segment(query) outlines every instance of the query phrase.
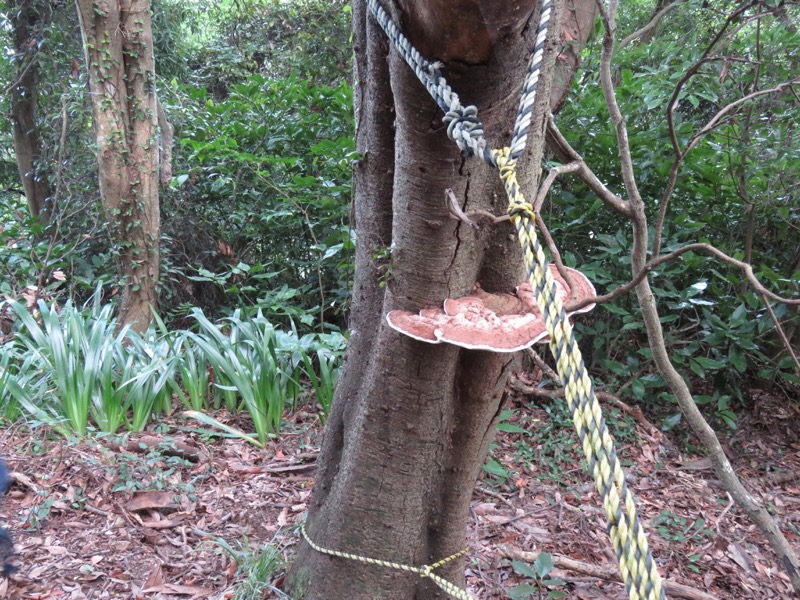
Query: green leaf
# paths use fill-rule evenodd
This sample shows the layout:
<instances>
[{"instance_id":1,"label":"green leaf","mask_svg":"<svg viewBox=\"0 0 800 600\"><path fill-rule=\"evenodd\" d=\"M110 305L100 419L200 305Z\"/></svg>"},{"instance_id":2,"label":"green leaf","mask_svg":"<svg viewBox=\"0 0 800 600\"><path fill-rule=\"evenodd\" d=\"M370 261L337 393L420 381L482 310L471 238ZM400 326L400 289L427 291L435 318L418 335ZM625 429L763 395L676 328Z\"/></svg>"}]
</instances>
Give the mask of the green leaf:
<instances>
[{"instance_id":1,"label":"green leaf","mask_svg":"<svg viewBox=\"0 0 800 600\"><path fill-rule=\"evenodd\" d=\"M183 415L192 419L196 419L201 422L221 430L252 444L260 448L264 448L264 445L251 435L248 435L244 432L229 426L204 413L192 410L185 410Z\"/></svg>"},{"instance_id":2,"label":"green leaf","mask_svg":"<svg viewBox=\"0 0 800 600\"><path fill-rule=\"evenodd\" d=\"M542 579L544 577L553 569L554 565L551 554L545 552L541 552L534 563L535 569L539 574Z\"/></svg>"},{"instance_id":3,"label":"green leaf","mask_svg":"<svg viewBox=\"0 0 800 600\"><path fill-rule=\"evenodd\" d=\"M625 86L630 86L633 82L633 72L629 69L624 69L622 72L622 81Z\"/></svg>"},{"instance_id":4,"label":"green leaf","mask_svg":"<svg viewBox=\"0 0 800 600\"><path fill-rule=\"evenodd\" d=\"M735 430L737 429L736 419L736 415L731 411L725 410L727 411L722 411L717 414L725 423L730 429Z\"/></svg>"},{"instance_id":5,"label":"green leaf","mask_svg":"<svg viewBox=\"0 0 800 600\"><path fill-rule=\"evenodd\" d=\"M615 304L603 304L603 308L614 314L625 316L629 315L630 313L628 310Z\"/></svg>"},{"instance_id":6,"label":"green leaf","mask_svg":"<svg viewBox=\"0 0 800 600\"><path fill-rule=\"evenodd\" d=\"M691 370L699 376L705 378L705 372L700 364L697 360L693 358L689 362Z\"/></svg>"},{"instance_id":7,"label":"green leaf","mask_svg":"<svg viewBox=\"0 0 800 600\"><path fill-rule=\"evenodd\" d=\"M511 562L511 565L515 572L526 577L528 577L534 580L538 580L540 578L540 574L529 564L525 562L516 560Z\"/></svg>"},{"instance_id":8,"label":"green leaf","mask_svg":"<svg viewBox=\"0 0 800 600\"><path fill-rule=\"evenodd\" d=\"M526 429L514 424L505 422L502 422L497 425L497 430L509 433L528 433Z\"/></svg>"},{"instance_id":9,"label":"green leaf","mask_svg":"<svg viewBox=\"0 0 800 600\"><path fill-rule=\"evenodd\" d=\"M725 363L718 360L705 357L697 357L693 359L703 367L709 369L721 369L725 367Z\"/></svg>"},{"instance_id":10,"label":"green leaf","mask_svg":"<svg viewBox=\"0 0 800 600\"><path fill-rule=\"evenodd\" d=\"M739 373L745 373L747 366L747 360L744 354L737 346L731 345L729 349L728 358L730 362Z\"/></svg>"},{"instance_id":11,"label":"green leaf","mask_svg":"<svg viewBox=\"0 0 800 600\"><path fill-rule=\"evenodd\" d=\"M682 413L676 413L668 417L663 420L661 426L662 431L669 431L679 424L682 418Z\"/></svg>"},{"instance_id":12,"label":"green leaf","mask_svg":"<svg viewBox=\"0 0 800 600\"><path fill-rule=\"evenodd\" d=\"M487 473L503 478L508 478L510 474L509 470L493 458L487 461L483 468Z\"/></svg>"},{"instance_id":13,"label":"green leaf","mask_svg":"<svg viewBox=\"0 0 800 600\"><path fill-rule=\"evenodd\" d=\"M737 307L731 315L729 319L729 325L733 328L741 326L746 320L748 315L748 311L746 305L743 303Z\"/></svg>"},{"instance_id":14,"label":"green leaf","mask_svg":"<svg viewBox=\"0 0 800 600\"><path fill-rule=\"evenodd\" d=\"M501 413L498 419L499 423L505 421L509 419L515 414L515 410L513 409L506 409L501 412Z\"/></svg>"},{"instance_id":15,"label":"green leaf","mask_svg":"<svg viewBox=\"0 0 800 600\"><path fill-rule=\"evenodd\" d=\"M513 600L529 600L538 592L536 588L528 584L523 584L506 590L506 595Z\"/></svg>"}]
</instances>

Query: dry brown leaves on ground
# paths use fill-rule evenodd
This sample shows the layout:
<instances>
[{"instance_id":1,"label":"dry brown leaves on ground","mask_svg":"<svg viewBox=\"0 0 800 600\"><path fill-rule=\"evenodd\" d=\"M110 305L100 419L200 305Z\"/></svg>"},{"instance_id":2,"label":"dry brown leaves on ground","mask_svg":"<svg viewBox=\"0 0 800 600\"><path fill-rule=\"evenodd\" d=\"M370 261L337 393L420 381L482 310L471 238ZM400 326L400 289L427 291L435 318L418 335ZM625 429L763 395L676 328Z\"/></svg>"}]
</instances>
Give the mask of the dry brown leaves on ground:
<instances>
[{"instance_id":1,"label":"dry brown leaves on ground","mask_svg":"<svg viewBox=\"0 0 800 600\"><path fill-rule=\"evenodd\" d=\"M236 439L209 439L197 431L175 427L124 440L105 438L73 443L14 428L2 434L0 450L17 479L0 512L0 520L16 538L18 571L10 580L0 579L0 597L27 599L182 598L233 598L241 575L226 546L258 549L268 543L279 548L285 560L290 561L313 482L321 430L314 420L301 412L291 417L282 435L262 451ZM551 554L556 566L549 576L563 579L567 598L583 599L624 599L597 494L582 467L569 423L558 423L552 406L531 407L519 402L513 409L491 453L500 468L479 483L473 500L466 574L467 587L477 600L506 598L509 588L532 581L511 569L511 560L533 561L539 551ZM788 578L776 569L774 556L752 524L729 500L704 459L680 454L667 441L636 434L630 423L620 436L620 453L662 574L671 582L670 597L758 599L791 597ZM786 403L781 410L756 410L727 441L726 449L750 490L776 515L790 540L796 544L800 509L800 446L790 425L797 415L782 416ZM765 395L758 404L762 408L776 400ZM264 597L281 597L269 590Z\"/></svg>"}]
</instances>

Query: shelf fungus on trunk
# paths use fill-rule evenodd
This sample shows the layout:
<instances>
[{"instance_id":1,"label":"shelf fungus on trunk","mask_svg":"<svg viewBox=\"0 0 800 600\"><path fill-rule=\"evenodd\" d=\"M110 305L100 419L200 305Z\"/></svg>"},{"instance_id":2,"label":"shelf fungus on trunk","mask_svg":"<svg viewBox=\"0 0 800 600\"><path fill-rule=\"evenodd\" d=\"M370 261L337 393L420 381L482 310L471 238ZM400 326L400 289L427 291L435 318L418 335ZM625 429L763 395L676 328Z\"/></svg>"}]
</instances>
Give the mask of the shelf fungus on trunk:
<instances>
[{"instance_id":1,"label":"shelf fungus on trunk","mask_svg":"<svg viewBox=\"0 0 800 600\"><path fill-rule=\"evenodd\" d=\"M504 352L513 352L527 348L536 343L544 343L550 341L544 321L536 304L532 288L527 281L517 287L516 294L485 292L478 284L470 295L456 299L446 299L442 308L426 308L416 314L401 310L390 311L386 317L389 327L416 340L432 344L447 343L470 349ZM578 270L567 268L574 287L571 294L568 284L553 265L549 265L560 297L564 305L596 296L595 289L589 279ZM569 314L589 312L596 305L590 304Z\"/></svg>"}]
</instances>

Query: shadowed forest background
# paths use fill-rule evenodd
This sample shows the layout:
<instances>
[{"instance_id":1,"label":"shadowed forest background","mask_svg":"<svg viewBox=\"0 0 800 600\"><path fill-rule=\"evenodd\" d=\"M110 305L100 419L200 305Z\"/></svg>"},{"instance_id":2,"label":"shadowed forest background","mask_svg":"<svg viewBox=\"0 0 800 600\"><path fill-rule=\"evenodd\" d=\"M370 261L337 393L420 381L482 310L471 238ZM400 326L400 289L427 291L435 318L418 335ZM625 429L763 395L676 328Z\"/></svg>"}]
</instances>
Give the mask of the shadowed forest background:
<instances>
[{"instance_id":1,"label":"shadowed forest background","mask_svg":"<svg viewBox=\"0 0 800 600\"><path fill-rule=\"evenodd\" d=\"M138 195L128 214L101 201L102 158L88 69L77 5L61 1L18 0L0 3L4 57L0 69L0 310L0 451L15 479L0 516L17 544L15 576L0 581L0 593L22 598L56 589L100 597L282 597L282 571L292 559L350 332L356 245L362 244L380 290L393 286L392 240L358 239L353 206L353 169L366 155L356 150L351 4L340 0L253 1L151 0L153 76L143 82L153 101L151 142L157 173L155 248L144 251L131 233L152 196ZM623 3L617 16L612 82L629 137L630 158L655 242L647 260L677 254L648 268L668 354L749 490L770 513L795 549L800 535L800 362L800 95L798 3L635 0ZM669 577L719 598L781 598L792 589L765 540L719 481L653 356L636 296L632 291L609 299L575 321L577 338L646 512L651 542ZM598 585L616 575L575 574L559 555L590 563L614 563L573 433L543 346L519 360L472 505L466 585L481 598L623 597L621 585ZM565 265L580 269L603 295L630 281L634 240L629 223L607 207L584 177L561 174L540 211ZM604 25L598 16L585 44L561 38L581 58L572 87L555 118L560 132L610 194L626 194L617 136L600 80ZM125 304L152 283L147 319L126 320ZM552 149L545 151L545 171L567 162ZM773 296L751 284L743 265ZM121 557L115 567L95 556ZM104 549L86 550L92 538Z\"/></svg>"}]
</instances>

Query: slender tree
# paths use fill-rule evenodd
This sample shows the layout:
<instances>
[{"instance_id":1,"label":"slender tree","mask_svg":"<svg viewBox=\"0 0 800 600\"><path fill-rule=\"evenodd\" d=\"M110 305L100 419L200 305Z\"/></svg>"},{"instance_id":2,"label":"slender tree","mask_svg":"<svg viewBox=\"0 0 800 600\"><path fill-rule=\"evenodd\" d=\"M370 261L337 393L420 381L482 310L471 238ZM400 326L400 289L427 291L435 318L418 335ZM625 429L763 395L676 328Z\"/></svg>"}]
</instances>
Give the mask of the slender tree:
<instances>
[{"instance_id":1,"label":"slender tree","mask_svg":"<svg viewBox=\"0 0 800 600\"><path fill-rule=\"evenodd\" d=\"M30 214L45 223L49 220L51 189L39 163L41 155L41 143L37 121L38 104L39 70L38 62L39 50L46 38L53 10L48 1L40 0L11 0L8 5L11 26L13 30L14 47L17 72L11 88L11 120L13 125L14 147L18 167Z\"/></svg>"},{"instance_id":2,"label":"slender tree","mask_svg":"<svg viewBox=\"0 0 800 600\"><path fill-rule=\"evenodd\" d=\"M487 291L511 291L524 277L518 241L508 223L476 230L451 218L444 201L445 189L453 189L464 210L483 210L503 215L507 203L497 172L476 158L468 160L448 137L440 108L394 49L369 11L366 0L353 2L356 87L357 148L362 156L355 170L355 215L358 240L350 342L347 358L325 434L318 475L309 508L307 535L323 547L410 565L431 564L464 548L470 500L502 405L505 382L515 363L513 355L459 349L449 345L428 345L400 335L386 326L384 316L390 309L418 310L470 292L476 281ZM401 0L394 20L424 56L443 61L445 75L457 90L463 104L479 106L487 134L496 148L509 142L535 32L540 2L497 3L490 0ZM443 594L430 580L391 569L323 555L304 542L288 578L292 597L332 600L435 598ZM520 182L528 195L538 184L550 90L553 86L559 32L556 18L551 24ZM453 583L463 584L463 562L454 559L436 571ZM557 100L570 80L567 68L552 94ZM573 2L586 11L593 17L594 2ZM571 32L582 28L573 22Z\"/></svg>"},{"instance_id":3,"label":"slender tree","mask_svg":"<svg viewBox=\"0 0 800 600\"><path fill-rule=\"evenodd\" d=\"M151 309L156 306L159 264L160 221L158 188L159 152L157 104L150 6L150 0L75 0L78 10L88 72L97 145L100 189L104 212L119 250L119 271L121 282L120 321L140 331L146 328L151 318Z\"/></svg>"}]
</instances>

